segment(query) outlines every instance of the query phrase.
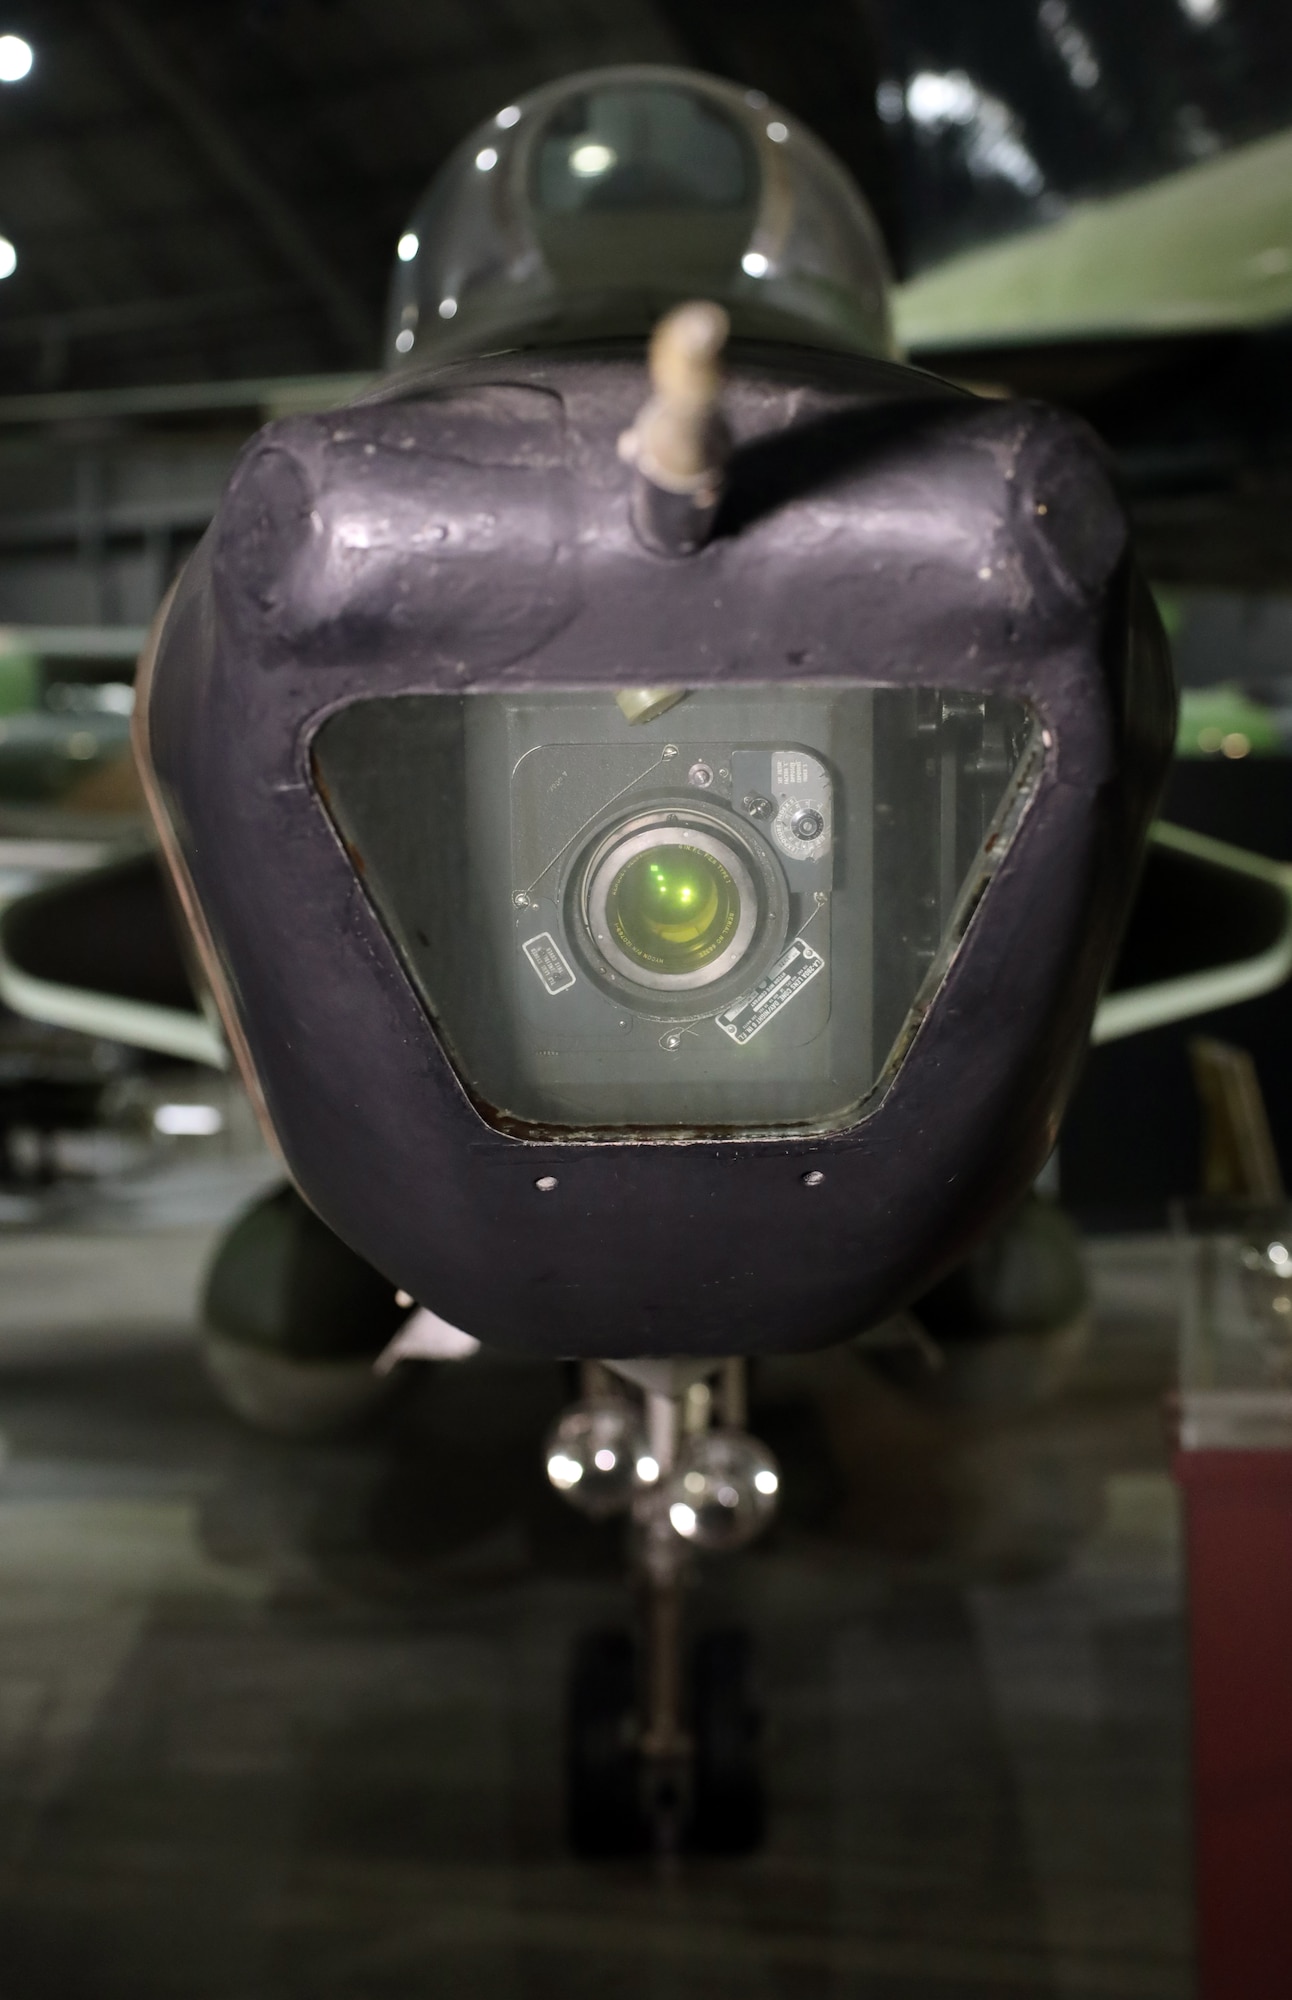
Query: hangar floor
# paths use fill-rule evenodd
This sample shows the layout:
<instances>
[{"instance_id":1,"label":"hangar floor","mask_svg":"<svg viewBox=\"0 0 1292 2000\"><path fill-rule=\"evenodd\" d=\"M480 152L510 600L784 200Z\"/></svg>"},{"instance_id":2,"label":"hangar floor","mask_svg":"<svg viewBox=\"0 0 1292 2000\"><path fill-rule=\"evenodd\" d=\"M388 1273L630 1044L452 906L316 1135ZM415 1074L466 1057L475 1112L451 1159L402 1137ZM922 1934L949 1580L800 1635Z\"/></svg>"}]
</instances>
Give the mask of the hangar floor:
<instances>
[{"instance_id":1,"label":"hangar floor","mask_svg":"<svg viewBox=\"0 0 1292 2000\"><path fill-rule=\"evenodd\" d=\"M615 1532L586 1527L545 1486L538 1440L565 1392L560 1369L487 1362L418 1366L382 1425L342 1446L283 1446L241 1430L207 1390L192 1337L196 1283L216 1223L239 1191L233 1171L154 1178L130 1201L83 1201L14 1220L0 1240L0 1986L38 2000L403 2000L415 1994L566 2000L612 1991L623 2000L808 2000L1187 1995L1191 1990L1184 1670L1178 1525L1159 1408L1173 1368L1173 1289L1168 1246L1147 1240L1095 1244L1096 1330L1056 1400L1008 1410L916 1403L844 1352L762 1371L754 1420L784 1461L787 1510L773 1540L707 1574L696 1615L754 1629L764 1680L771 1821L767 1848L749 1861L587 1865L565 1857L561 1829L562 1680L573 1635L622 1615Z\"/></svg>"}]
</instances>

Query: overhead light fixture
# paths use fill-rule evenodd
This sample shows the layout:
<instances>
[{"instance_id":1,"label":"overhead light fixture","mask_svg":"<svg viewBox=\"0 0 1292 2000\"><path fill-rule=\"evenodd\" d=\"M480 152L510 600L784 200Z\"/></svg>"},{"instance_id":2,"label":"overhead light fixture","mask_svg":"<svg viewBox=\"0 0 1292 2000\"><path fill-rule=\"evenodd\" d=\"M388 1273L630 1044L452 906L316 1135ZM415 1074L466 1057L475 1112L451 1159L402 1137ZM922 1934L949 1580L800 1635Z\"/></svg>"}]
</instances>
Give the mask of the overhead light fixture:
<instances>
[{"instance_id":1,"label":"overhead light fixture","mask_svg":"<svg viewBox=\"0 0 1292 2000\"><path fill-rule=\"evenodd\" d=\"M616 164L617 155L611 147L599 141L589 140L577 144L570 153L569 162L572 172L582 178L594 178L606 172Z\"/></svg>"},{"instance_id":2,"label":"overhead light fixture","mask_svg":"<svg viewBox=\"0 0 1292 2000\"><path fill-rule=\"evenodd\" d=\"M517 123L521 116L520 108L514 104L505 107L497 113L495 121L500 128L509 129Z\"/></svg>"},{"instance_id":3,"label":"overhead light fixture","mask_svg":"<svg viewBox=\"0 0 1292 2000\"><path fill-rule=\"evenodd\" d=\"M499 157L497 151L492 147L485 147L478 152L475 159L475 166L482 172L488 172L496 165Z\"/></svg>"},{"instance_id":4,"label":"overhead light fixture","mask_svg":"<svg viewBox=\"0 0 1292 2000\"><path fill-rule=\"evenodd\" d=\"M965 71L957 70L945 72L919 71L909 79L905 94L906 113L914 125L933 136L959 128L963 135L964 163L974 178L999 178L1010 182L1022 193L1035 199L1044 189L1044 177L1023 136L1019 118L1004 101L979 87Z\"/></svg>"},{"instance_id":5,"label":"overhead light fixture","mask_svg":"<svg viewBox=\"0 0 1292 2000\"><path fill-rule=\"evenodd\" d=\"M217 1135L224 1128L224 1118L218 1107L201 1103L162 1103L155 1108L153 1122L154 1128L160 1135L205 1137Z\"/></svg>"},{"instance_id":6,"label":"overhead light fixture","mask_svg":"<svg viewBox=\"0 0 1292 2000\"><path fill-rule=\"evenodd\" d=\"M17 266L17 253L15 247L10 240L0 235L0 280L12 275Z\"/></svg>"},{"instance_id":7,"label":"overhead light fixture","mask_svg":"<svg viewBox=\"0 0 1292 2000\"><path fill-rule=\"evenodd\" d=\"M417 234L410 231L401 236L397 245L397 257L404 262L411 262L417 257L420 245Z\"/></svg>"},{"instance_id":8,"label":"overhead light fixture","mask_svg":"<svg viewBox=\"0 0 1292 2000\"><path fill-rule=\"evenodd\" d=\"M743 255L741 261L742 270L750 277L761 278L766 276L770 267L769 259L764 253L751 250Z\"/></svg>"},{"instance_id":9,"label":"overhead light fixture","mask_svg":"<svg viewBox=\"0 0 1292 2000\"><path fill-rule=\"evenodd\" d=\"M32 70L34 59L33 51L29 43L21 37L13 34L0 35L0 83L10 84L23 80Z\"/></svg>"},{"instance_id":10,"label":"overhead light fixture","mask_svg":"<svg viewBox=\"0 0 1292 2000\"><path fill-rule=\"evenodd\" d=\"M876 105L881 121L890 124L900 123L905 115L905 92L901 83L893 78L882 80L876 89Z\"/></svg>"}]
</instances>

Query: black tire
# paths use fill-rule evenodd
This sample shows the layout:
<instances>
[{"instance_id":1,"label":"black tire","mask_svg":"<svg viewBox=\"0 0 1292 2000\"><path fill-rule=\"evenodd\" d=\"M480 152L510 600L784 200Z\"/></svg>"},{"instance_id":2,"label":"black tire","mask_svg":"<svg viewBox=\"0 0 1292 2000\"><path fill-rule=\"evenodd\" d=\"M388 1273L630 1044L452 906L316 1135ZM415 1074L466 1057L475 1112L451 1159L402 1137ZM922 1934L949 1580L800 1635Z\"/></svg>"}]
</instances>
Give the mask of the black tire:
<instances>
[{"instance_id":1,"label":"black tire","mask_svg":"<svg viewBox=\"0 0 1292 2000\"><path fill-rule=\"evenodd\" d=\"M218 1245L205 1282L202 1312L205 1325L227 1340L287 1359L312 1362L369 1362L381 1352L408 1315L398 1303L394 1285L340 1240L289 1185L258 1197L234 1222Z\"/></svg>"},{"instance_id":2,"label":"black tire","mask_svg":"<svg viewBox=\"0 0 1292 2000\"><path fill-rule=\"evenodd\" d=\"M576 1646L570 1679L567 1718L567 1835L572 1850L582 1858L599 1859L643 1854L650 1846L649 1827L643 1804L640 1755L637 1746L637 1679L635 1647L627 1631L612 1630L586 1635Z\"/></svg>"},{"instance_id":3,"label":"black tire","mask_svg":"<svg viewBox=\"0 0 1292 2000\"><path fill-rule=\"evenodd\" d=\"M337 1238L289 1185L259 1197L233 1224L220 1242L207 1277L203 1303L204 1357L210 1378L226 1406L251 1426L281 1436L318 1441L340 1436L372 1416L392 1394L396 1377L375 1375L373 1363L407 1316L391 1283Z\"/></svg>"},{"instance_id":4,"label":"black tire","mask_svg":"<svg viewBox=\"0 0 1292 2000\"><path fill-rule=\"evenodd\" d=\"M1080 1233L1059 1203L1032 1192L976 1248L969 1257L915 1302L911 1310L934 1340L945 1348L987 1341L1008 1335L1040 1336L1070 1324L1090 1302Z\"/></svg>"},{"instance_id":5,"label":"black tire","mask_svg":"<svg viewBox=\"0 0 1292 2000\"><path fill-rule=\"evenodd\" d=\"M748 1633L738 1630L712 1632L699 1638L692 1653L691 1724L694 1742L692 1809L686 1844L694 1852L727 1855L749 1854L761 1846L765 1835L766 1812L759 1753L763 1719L753 1693L753 1652Z\"/></svg>"}]
</instances>

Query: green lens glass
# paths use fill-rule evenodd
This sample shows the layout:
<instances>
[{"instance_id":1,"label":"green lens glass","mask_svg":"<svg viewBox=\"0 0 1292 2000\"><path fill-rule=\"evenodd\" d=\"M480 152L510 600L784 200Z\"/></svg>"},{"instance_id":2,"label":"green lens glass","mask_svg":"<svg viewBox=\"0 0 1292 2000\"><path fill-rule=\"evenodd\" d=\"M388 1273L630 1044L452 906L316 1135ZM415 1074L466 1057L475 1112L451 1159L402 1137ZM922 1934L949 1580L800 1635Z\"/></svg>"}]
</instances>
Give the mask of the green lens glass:
<instances>
[{"instance_id":1,"label":"green lens glass","mask_svg":"<svg viewBox=\"0 0 1292 2000\"><path fill-rule=\"evenodd\" d=\"M624 952L642 966L656 972L683 974L707 965L724 949L735 931L740 909L739 892L733 878L718 860L696 847L671 843L652 848L634 858L621 870L610 888L607 909L614 935Z\"/></svg>"}]
</instances>

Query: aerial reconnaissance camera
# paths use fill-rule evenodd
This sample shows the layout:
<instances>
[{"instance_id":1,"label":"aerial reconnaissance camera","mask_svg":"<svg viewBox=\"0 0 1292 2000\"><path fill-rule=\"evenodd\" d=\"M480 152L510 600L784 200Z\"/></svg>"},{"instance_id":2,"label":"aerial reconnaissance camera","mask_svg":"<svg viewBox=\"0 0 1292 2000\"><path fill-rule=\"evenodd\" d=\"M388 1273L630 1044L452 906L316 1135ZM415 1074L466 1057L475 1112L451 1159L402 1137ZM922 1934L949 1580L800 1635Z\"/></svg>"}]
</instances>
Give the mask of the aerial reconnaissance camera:
<instances>
[{"instance_id":1,"label":"aerial reconnaissance camera","mask_svg":"<svg viewBox=\"0 0 1292 2000\"><path fill-rule=\"evenodd\" d=\"M552 1481L591 1510L632 1509L651 1608L634 1826L704 1822L699 1694L688 1711L676 1663L678 1565L689 1542L723 1547L757 1530L775 1502L776 1468L744 1431L736 1356L822 1346L876 1322L949 1267L1029 1184L1051 1147L1130 895L1173 734L1167 651L1097 444L1080 422L1034 404L980 399L899 363L892 348L883 253L867 207L840 167L795 120L754 94L685 71L630 69L579 76L505 108L447 163L402 240L391 304L388 378L349 409L274 423L251 444L161 619L141 683L139 742L160 834L232 1043L300 1191L332 1230L402 1290L488 1344L609 1364L549 1446ZM589 1823L610 1810L585 1768Z\"/></svg>"}]
</instances>

